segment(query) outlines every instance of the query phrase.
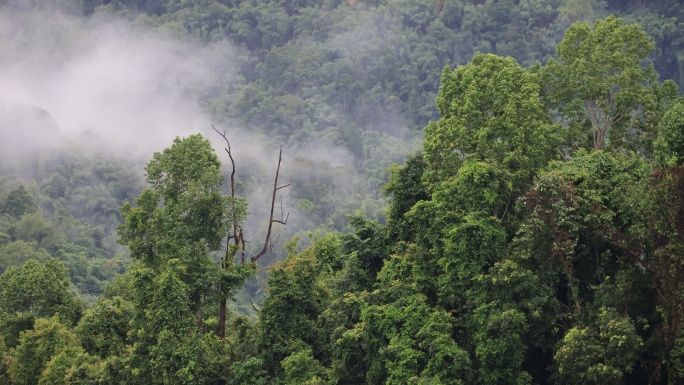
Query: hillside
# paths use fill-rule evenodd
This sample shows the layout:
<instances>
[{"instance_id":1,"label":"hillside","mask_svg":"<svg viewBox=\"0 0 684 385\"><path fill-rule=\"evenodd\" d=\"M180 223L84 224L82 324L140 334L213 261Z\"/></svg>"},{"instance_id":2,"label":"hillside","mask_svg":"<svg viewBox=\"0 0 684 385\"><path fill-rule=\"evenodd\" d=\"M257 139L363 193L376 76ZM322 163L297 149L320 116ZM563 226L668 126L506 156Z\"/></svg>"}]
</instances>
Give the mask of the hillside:
<instances>
[{"instance_id":1,"label":"hillside","mask_svg":"<svg viewBox=\"0 0 684 385\"><path fill-rule=\"evenodd\" d=\"M683 334L684 102L679 95L684 83L684 7L676 1L505 0L269 1L254 0L10 1L0 2L0 265L0 382L12 384L578 384L677 384L684 381Z\"/></svg>"}]
</instances>

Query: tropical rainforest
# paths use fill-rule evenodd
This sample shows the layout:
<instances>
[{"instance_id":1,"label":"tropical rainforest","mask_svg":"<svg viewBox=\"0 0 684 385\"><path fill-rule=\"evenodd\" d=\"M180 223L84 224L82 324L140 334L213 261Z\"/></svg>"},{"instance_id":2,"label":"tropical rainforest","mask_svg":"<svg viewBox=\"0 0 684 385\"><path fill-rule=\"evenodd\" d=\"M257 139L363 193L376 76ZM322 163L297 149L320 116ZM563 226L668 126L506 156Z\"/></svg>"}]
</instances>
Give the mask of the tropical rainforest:
<instances>
[{"instance_id":1,"label":"tropical rainforest","mask_svg":"<svg viewBox=\"0 0 684 385\"><path fill-rule=\"evenodd\" d=\"M675 0L0 0L0 380L7 384L446 385L465 384L684 384L684 98L684 5Z\"/></svg>"}]
</instances>

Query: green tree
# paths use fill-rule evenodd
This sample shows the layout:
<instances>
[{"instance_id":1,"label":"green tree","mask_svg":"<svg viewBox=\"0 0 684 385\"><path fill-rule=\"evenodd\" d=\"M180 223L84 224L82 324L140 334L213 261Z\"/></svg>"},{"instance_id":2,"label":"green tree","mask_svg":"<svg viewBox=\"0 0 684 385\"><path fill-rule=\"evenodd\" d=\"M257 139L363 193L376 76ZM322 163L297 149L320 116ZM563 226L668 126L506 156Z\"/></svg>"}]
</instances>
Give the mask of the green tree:
<instances>
[{"instance_id":1,"label":"green tree","mask_svg":"<svg viewBox=\"0 0 684 385\"><path fill-rule=\"evenodd\" d=\"M14 315L21 313L26 313L38 317L51 317L57 315L62 322L73 324L79 319L82 310L80 301L72 296L69 290L70 280L65 266L59 261L54 258L42 264L35 260L29 260L19 269L12 267L5 271L0 278L0 311L5 314Z\"/></svg>"},{"instance_id":2,"label":"green tree","mask_svg":"<svg viewBox=\"0 0 684 385\"><path fill-rule=\"evenodd\" d=\"M684 378L684 367L682 357L682 336L684 332L681 326L684 319L684 299L682 295L684 288L684 272L681 261L684 249L684 188L684 167L672 161L672 165L662 164L655 168L640 187L638 194L635 194L634 206L643 221L633 226L632 231L636 245L641 244L642 257L636 268L645 268L650 278L649 287L655 291L657 318L651 320L654 330L654 335L660 337L663 344L656 349L649 349L650 362L647 370L665 376L669 382L677 382ZM665 151L661 156L674 155ZM651 340L645 340L646 346L650 346Z\"/></svg>"},{"instance_id":3,"label":"green tree","mask_svg":"<svg viewBox=\"0 0 684 385\"><path fill-rule=\"evenodd\" d=\"M144 190L136 200L137 208L127 203L121 209L125 222L119 226L120 241L129 247L132 258L140 262L141 266L162 272L169 260L174 259L183 267L177 271L187 288L189 299L199 327L202 323L202 302L205 296L212 293L222 271L209 255L209 251L218 249L227 228L227 201L221 193L222 176L220 172L220 162L208 141L198 134L183 139L176 138L172 146L156 154L146 167L147 180L151 187Z\"/></svg>"},{"instance_id":4,"label":"green tree","mask_svg":"<svg viewBox=\"0 0 684 385\"><path fill-rule=\"evenodd\" d=\"M567 332L556 352L554 357L558 365L557 377L565 383L572 384L621 384L625 375L631 372L636 364L637 357L643 343L630 320L611 308L601 308L594 324L587 327L574 327Z\"/></svg>"},{"instance_id":5,"label":"green tree","mask_svg":"<svg viewBox=\"0 0 684 385\"><path fill-rule=\"evenodd\" d=\"M540 97L540 88L538 77L522 68L511 58L504 58L493 55L478 54L468 64L457 68L452 72L446 67L442 76L442 85L436 102L442 117L438 122L426 126L423 148L427 165L427 173L431 181L444 181L455 175L465 162L485 162L507 177L511 193L521 194L531 182L535 171L557 156L558 139L549 116L544 110ZM504 204L496 208L497 216L502 216L512 195L501 197Z\"/></svg>"},{"instance_id":6,"label":"green tree","mask_svg":"<svg viewBox=\"0 0 684 385\"><path fill-rule=\"evenodd\" d=\"M134 306L129 335L129 339L132 344L129 354L123 357L124 368L112 380L116 382L144 383L155 384L203 384L217 382L221 376L222 359L220 339L212 333L204 333L196 328L194 314L189 296L190 289L182 280L183 263L177 259L170 259L162 272L156 272L150 268L135 266L131 269L133 289Z\"/></svg>"},{"instance_id":7,"label":"green tree","mask_svg":"<svg viewBox=\"0 0 684 385\"><path fill-rule=\"evenodd\" d=\"M98 361L98 359L89 355L79 346L68 346L55 355L47 362L43 371L39 379L38 385L59 385L70 384L77 385L94 384L99 383L100 378L99 371L102 366L102 362Z\"/></svg>"},{"instance_id":8,"label":"green tree","mask_svg":"<svg viewBox=\"0 0 684 385\"><path fill-rule=\"evenodd\" d=\"M111 299L101 298L96 304L85 312L78 325L76 330L84 348L89 354L104 358L110 356L124 356L126 344L128 340L129 324L133 316L132 304L121 297L117 296Z\"/></svg>"},{"instance_id":9,"label":"green tree","mask_svg":"<svg viewBox=\"0 0 684 385\"><path fill-rule=\"evenodd\" d=\"M520 228L515 244L519 248L516 252L525 266L536 272L540 280L550 287L563 287L556 294L558 300L567 306L569 312L580 312L592 300L593 294L592 286L598 286L608 276L614 276L621 264L630 263L640 252L640 245L627 235L642 224L638 200L639 188L649 169L642 159L635 156L611 155L603 151L586 152L580 150L571 161L552 163L547 171L541 174L522 202L528 213Z\"/></svg>"},{"instance_id":10,"label":"green tree","mask_svg":"<svg viewBox=\"0 0 684 385\"><path fill-rule=\"evenodd\" d=\"M51 359L59 354L62 350L78 346L78 340L75 334L67 329L56 317L47 319L43 318L37 319L33 329L22 333L18 345L10 358L8 371L12 384L23 385L39 384L39 380L46 365Z\"/></svg>"},{"instance_id":11,"label":"green tree","mask_svg":"<svg viewBox=\"0 0 684 385\"><path fill-rule=\"evenodd\" d=\"M597 150L603 149L610 134L612 146L616 148L625 144L629 137L628 130L639 112L639 108L646 104L651 93L650 86L657 82L657 75L652 66L641 66L653 49L653 44L640 26L624 24L622 19L612 15L603 20L599 20L591 27L587 22L575 23L566 32L556 51L556 56L548 61L547 69L552 90L551 104L559 105L564 117L570 121L572 135L582 135L579 131L586 121L590 126L593 148Z\"/></svg>"},{"instance_id":12,"label":"green tree","mask_svg":"<svg viewBox=\"0 0 684 385\"><path fill-rule=\"evenodd\" d=\"M354 233L342 236L337 240L326 236L314 244L316 259L329 269L323 269L324 276L332 291L332 299L318 319L321 331L326 360L330 360L330 379L341 385L348 385L364 383L369 369L373 363L378 348L368 344L367 336L359 325L361 321L361 309L366 303L366 291L371 289L377 275L376 269L387 257L388 238L384 227L373 221L368 221L358 215L351 219L355 226ZM330 260L339 261L341 265L329 265ZM338 249L339 241L342 241L342 247Z\"/></svg>"},{"instance_id":13,"label":"green tree","mask_svg":"<svg viewBox=\"0 0 684 385\"><path fill-rule=\"evenodd\" d=\"M50 256L46 250L39 248L36 242L26 242L19 240L19 241L7 243L4 247L0 247L0 273L5 271L9 267L13 266L18 268L20 267L29 260L33 259L42 262L47 261Z\"/></svg>"},{"instance_id":14,"label":"green tree","mask_svg":"<svg viewBox=\"0 0 684 385\"><path fill-rule=\"evenodd\" d=\"M53 249L66 241L66 237L53 226L49 222L40 212L23 215L12 227L11 231L17 241L22 241L29 242L36 241L39 247L50 250Z\"/></svg>"},{"instance_id":15,"label":"green tree","mask_svg":"<svg viewBox=\"0 0 684 385\"><path fill-rule=\"evenodd\" d=\"M410 283L404 283L399 280L397 275L403 275L402 266L397 258L392 258L380 274L380 289L376 290L369 296L367 304L361 308L361 322L356 327L364 337L365 349L371 353L364 359L369 360L366 383L383 383L395 385L415 383L462 384L472 380L472 365L469 355L451 335L456 320L443 310L431 307L424 296L411 287ZM352 337L351 333L347 333L346 338Z\"/></svg>"},{"instance_id":16,"label":"green tree","mask_svg":"<svg viewBox=\"0 0 684 385\"><path fill-rule=\"evenodd\" d=\"M23 215L29 213L33 213L39 210L38 206L33 199L28 193L23 185L21 185L10 192L6 199L0 207L0 214L9 214L15 218L19 218Z\"/></svg>"},{"instance_id":17,"label":"green tree","mask_svg":"<svg viewBox=\"0 0 684 385\"><path fill-rule=\"evenodd\" d=\"M473 322L477 325L476 332L472 339L475 345L475 355L478 365L480 382L489 384L506 383L527 383L544 378L548 375L538 362L543 360L545 350L550 349L554 341L548 337L549 326L555 324L558 311L552 297L552 289L542 283L534 273L510 258L494 264L487 272L476 277L477 284L474 288L477 307L474 311Z\"/></svg>"},{"instance_id":18,"label":"green tree","mask_svg":"<svg viewBox=\"0 0 684 385\"><path fill-rule=\"evenodd\" d=\"M452 71L445 69L437 102L442 118L426 128L423 165L413 160L397 172L389 187L391 193L399 181L410 190L397 194L398 199L392 202L390 229L400 229L403 243L386 248L398 254L386 261L372 296L362 311L367 350L381 353L370 361L367 382L408 383L412 378L419 383L463 383L473 380L479 383L529 383L534 379L524 368L529 349L525 339L544 330L538 323L539 306L519 307L499 285L486 285L501 279L504 274L490 278L488 274L497 271L494 267L507 257L507 242L518 231L517 222L523 214L514 203L531 185L538 170L557 157L560 140L542 102L538 74L524 69L511 59L479 53L471 62ZM439 357L455 364L437 375L423 369L441 367L435 355L439 350L426 354L422 340L413 341L413 332L403 330L416 319L427 320L428 316L437 325L432 330L441 343ZM520 289L518 300L538 301L545 293Z\"/></svg>"},{"instance_id":19,"label":"green tree","mask_svg":"<svg viewBox=\"0 0 684 385\"><path fill-rule=\"evenodd\" d=\"M684 103L680 102L671 107L664 116L662 122L662 126L656 144L656 155L659 161L666 166L673 167L682 166L684 163Z\"/></svg>"},{"instance_id":20,"label":"green tree","mask_svg":"<svg viewBox=\"0 0 684 385\"><path fill-rule=\"evenodd\" d=\"M322 378L326 378L325 369L317 360L313 358L311 349L305 349L290 355L281 361L281 365L284 372L285 385L321 385L326 384Z\"/></svg>"},{"instance_id":21,"label":"green tree","mask_svg":"<svg viewBox=\"0 0 684 385\"><path fill-rule=\"evenodd\" d=\"M223 285L224 279L236 280L231 271L224 271L212 258L210 252L219 249L221 240L232 220L230 200L221 193L222 178L219 161L208 141L198 134L183 139L176 138L172 146L155 155L146 167L147 180L151 187L144 190L136 200L137 208L127 203L121 209L125 222L119 227L120 241L128 246L135 263L129 271L132 289L133 317L129 334L132 345L130 353L122 362L126 368L118 377L130 381L154 384L202 384L218 381L223 358L218 337L204 331L204 309L208 306L216 306L219 295L227 295L228 288ZM225 292L219 294L217 289L220 285Z\"/></svg>"},{"instance_id":22,"label":"green tree","mask_svg":"<svg viewBox=\"0 0 684 385\"><path fill-rule=\"evenodd\" d=\"M426 166L423 154L420 152L408 157L403 167L400 167L395 163L390 170L390 175L388 184L384 188L385 192L391 200L387 217L388 221L388 226L393 240L409 240L411 237L411 229L404 219L404 215L419 201L426 201L430 198L422 181L422 177Z\"/></svg>"},{"instance_id":23,"label":"green tree","mask_svg":"<svg viewBox=\"0 0 684 385\"><path fill-rule=\"evenodd\" d=\"M306 349L312 349L315 358L319 357L322 352L323 342L320 328L317 324L317 319L324 309L328 299L329 293L323 282L318 279L321 270L321 266L310 248L295 254L293 249L286 260L274 266L271 271L268 286L268 295L264 301L259 313L259 325L260 331L258 345L267 372L272 375L279 376L283 375L283 367L281 363L286 357ZM295 246L296 239L290 242L291 247Z\"/></svg>"}]
</instances>

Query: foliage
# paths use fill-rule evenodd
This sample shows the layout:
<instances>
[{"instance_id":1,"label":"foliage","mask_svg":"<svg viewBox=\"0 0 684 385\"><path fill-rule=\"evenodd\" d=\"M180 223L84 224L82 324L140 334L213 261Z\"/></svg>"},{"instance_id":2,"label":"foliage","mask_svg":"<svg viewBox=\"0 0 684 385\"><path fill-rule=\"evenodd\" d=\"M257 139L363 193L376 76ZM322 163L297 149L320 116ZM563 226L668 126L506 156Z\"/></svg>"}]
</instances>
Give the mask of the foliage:
<instances>
[{"instance_id":1,"label":"foliage","mask_svg":"<svg viewBox=\"0 0 684 385\"><path fill-rule=\"evenodd\" d=\"M514 59L482 54L475 56L469 64L457 68L452 73L446 68L443 73L441 89L436 102L442 116L439 122L428 125L423 147L431 181L445 180L454 175L465 162L483 162L478 168L483 166L498 168L509 177L514 191L521 191L531 178L531 173L553 157L558 143L554 141L555 135L548 116L545 112L540 97L540 86L536 77L518 65Z\"/></svg>"},{"instance_id":2,"label":"foliage","mask_svg":"<svg viewBox=\"0 0 684 385\"><path fill-rule=\"evenodd\" d=\"M0 214L9 214L15 218L19 218L23 215L32 213L38 211L38 206L27 192L24 186L21 185L10 192L0 210Z\"/></svg>"},{"instance_id":3,"label":"foliage","mask_svg":"<svg viewBox=\"0 0 684 385\"><path fill-rule=\"evenodd\" d=\"M321 351L320 331L316 324L317 318L324 308L328 294L326 289L317 278L321 270L321 266L309 250L300 255L292 254L284 261L274 266L271 271L268 285L269 295L264 301L259 313L259 325L260 331L258 345L267 372L272 375L281 375L288 365L281 366L281 362L289 356L307 348L319 355Z\"/></svg>"},{"instance_id":4,"label":"foliage","mask_svg":"<svg viewBox=\"0 0 684 385\"><path fill-rule=\"evenodd\" d=\"M585 119L589 122L593 139L593 148L599 150L604 148L609 134L612 147L617 148L628 143L630 139L629 131L639 108L645 106L652 90L649 86L658 79L653 67L644 67L642 64L654 47L642 28L636 24L625 25L622 20L611 15L604 20L598 20L591 28L587 22L573 24L566 32L557 49L555 57L549 61L547 67L552 78L552 103L560 105L562 114L573 124L581 125Z\"/></svg>"},{"instance_id":5,"label":"foliage","mask_svg":"<svg viewBox=\"0 0 684 385\"><path fill-rule=\"evenodd\" d=\"M144 190L136 200L138 208L126 203L121 210L125 221L119 228L120 241L129 246L132 258L140 262L140 266L155 272L163 272L170 264L176 266L174 277L181 279L193 308L201 322L200 310L203 297L212 291L219 272L219 267L211 258L208 252L220 248L220 242L226 231L226 209L228 203L220 190L222 179L218 157L214 153L209 142L198 134L184 139L176 138L173 145L161 153L156 153L146 168L148 181L151 187Z\"/></svg>"},{"instance_id":6,"label":"foliage","mask_svg":"<svg viewBox=\"0 0 684 385\"><path fill-rule=\"evenodd\" d=\"M12 267L5 271L0 278L0 312L11 316L23 313L27 313L37 317L48 317L57 316L63 322L67 324L73 324L80 318L81 310L81 303L69 293L69 279L65 266L57 260L52 259L42 264L35 260L29 260L19 269Z\"/></svg>"},{"instance_id":7,"label":"foliage","mask_svg":"<svg viewBox=\"0 0 684 385\"><path fill-rule=\"evenodd\" d=\"M631 322L611 308L601 308L594 325L587 327L575 327L569 330L563 339L555 355L558 365L558 376L563 378L564 382L571 384L621 384L624 376L632 371L642 342Z\"/></svg>"},{"instance_id":8,"label":"foliage","mask_svg":"<svg viewBox=\"0 0 684 385\"><path fill-rule=\"evenodd\" d=\"M233 264L235 247L220 245L227 233L249 226L246 199L226 196L220 162L207 140L198 135L177 139L146 164L146 189L136 175L136 162L76 147L38 153L30 160L0 158L0 381L25 384L443 384L676 384L684 379L684 269L684 171L682 167L682 108L675 83L683 83L681 5L675 0L641 1L535 0L507 1L271 1L212 1L21 2L10 0L0 4L23 22L39 20L52 32L51 15L74 22L74 35L109 17L136 26L136 38L152 32L202 47L195 58L211 67L210 85L182 85L220 125L249 127L266 149L283 144L296 159L282 168L292 188L283 199L297 208L297 222L311 231L302 251L296 237L285 245L287 259L261 271L256 264ZM57 52L74 48L58 27L53 36L8 38L11 46L33 47L36 38L51 41ZM248 197L265 178L250 172L239 170L238 194ZM235 296L236 304L223 337L218 304ZM91 306L83 313L78 297Z\"/></svg>"},{"instance_id":9,"label":"foliage","mask_svg":"<svg viewBox=\"0 0 684 385\"><path fill-rule=\"evenodd\" d=\"M83 347L89 354L103 358L110 356L119 356L123 355L125 351L128 334L130 328L129 323L133 313L132 304L121 297L115 297L112 299L100 299L97 304L87 310L81 319L76 330L81 340Z\"/></svg>"},{"instance_id":10,"label":"foliage","mask_svg":"<svg viewBox=\"0 0 684 385\"><path fill-rule=\"evenodd\" d=\"M290 355L281 361L281 365L284 372L285 384L288 385L295 385L302 384L313 385L317 384L321 385L325 383L321 378L322 375L324 377L325 370L319 362L313 358L311 349L306 349Z\"/></svg>"},{"instance_id":11,"label":"foliage","mask_svg":"<svg viewBox=\"0 0 684 385\"><path fill-rule=\"evenodd\" d=\"M681 102L672 106L665 115L662 120L662 125L656 146L657 156L661 162L665 165L672 167L680 166L684 164L684 106Z\"/></svg>"},{"instance_id":12,"label":"foliage","mask_svg":"<svg viewBox=\"0 0 684 385\"><path fill-rule=\"evenodd\" d=\"M41 318L37 319L34 328L21 334L18 345L10 359L8 374L13 384L29 385L43 383L41 374L47 368L46 364L57 357L63 350L78 346L77 336L69 330L55 317L49 319Z\"/></svg>"}]
</instances>

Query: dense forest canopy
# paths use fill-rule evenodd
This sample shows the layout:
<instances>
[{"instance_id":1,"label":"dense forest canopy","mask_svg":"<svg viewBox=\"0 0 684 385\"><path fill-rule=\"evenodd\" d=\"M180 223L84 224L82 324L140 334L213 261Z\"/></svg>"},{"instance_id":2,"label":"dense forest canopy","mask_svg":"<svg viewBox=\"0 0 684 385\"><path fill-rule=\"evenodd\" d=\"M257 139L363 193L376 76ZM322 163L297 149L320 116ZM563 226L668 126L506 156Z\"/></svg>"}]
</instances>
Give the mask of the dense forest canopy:
<instances>
[{"instance_id":1,"label":"dense forest canopy","mask_svg":"<svg viewBox=\"0 0 684 385\"><path fill-rule=\"evenodd\" d=\"M12 384L349 384L684 384L684 109L684 8L678 1L512 0L347 0L343 1L235 0L90 0L0 1L0 269L0 382Z\"/></svg>"}]
</instances>

